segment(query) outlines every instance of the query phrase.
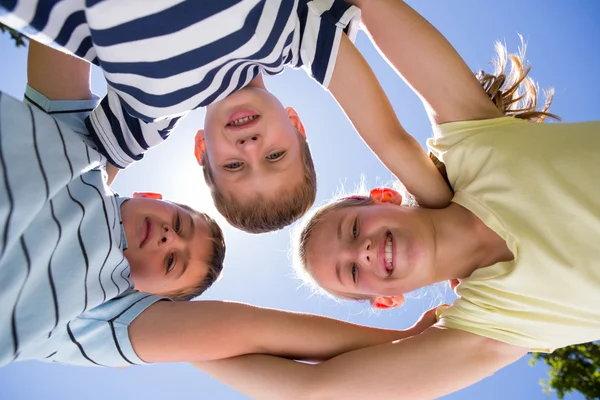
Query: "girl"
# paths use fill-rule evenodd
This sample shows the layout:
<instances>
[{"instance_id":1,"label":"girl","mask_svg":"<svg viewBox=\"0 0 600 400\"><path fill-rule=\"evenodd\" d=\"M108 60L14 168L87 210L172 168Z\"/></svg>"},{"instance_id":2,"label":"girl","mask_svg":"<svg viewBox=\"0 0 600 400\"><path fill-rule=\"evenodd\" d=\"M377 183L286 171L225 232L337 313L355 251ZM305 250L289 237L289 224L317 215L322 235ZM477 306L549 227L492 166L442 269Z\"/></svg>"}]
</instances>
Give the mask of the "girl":
<instances>
[{"instance_id":1,"label":"girl","mask_svg":"<svg viewBox=\"0 0 600 400\"><path fill-rule=\"evenodd\" d=\"M375 189L367 196L350 196L334 202L317 211L300 233L299 258L306 273L329 293L347 299L365 299L381 309L402 305L404 293L439 281L459 279L456 289L459 299L450 307L440 309L440 322L419 336L395 343L352 352L315 366L303 365L267 356L242 357L198 366L210 374L257 398L379 398L436 398L469 385L523 356L530 350L551 352L555 348L600 339L600 271L596 266L600 251L597 245L600 231L600 207L597 165L600 161L600 123L539 124L547 115L549 102L537 113L535 88L522 65L523 56L511 56L514 65L510 76L479 74L484 91L452 48L433 27L402 2L381 0L362 3L364 22L379 47L425 102L435 126L435 134L427 144L455 194L446 208L436 209L402 206L403 196L389 189ZM269 387L269 396L260 390L260 376L267 376L277 385ZM499 67L504 70L506 56L501 47ZM526 94L519 93L520 85L526 86ZM414 168L415 175L428 173Z\"/></svg>"}]
</instances>

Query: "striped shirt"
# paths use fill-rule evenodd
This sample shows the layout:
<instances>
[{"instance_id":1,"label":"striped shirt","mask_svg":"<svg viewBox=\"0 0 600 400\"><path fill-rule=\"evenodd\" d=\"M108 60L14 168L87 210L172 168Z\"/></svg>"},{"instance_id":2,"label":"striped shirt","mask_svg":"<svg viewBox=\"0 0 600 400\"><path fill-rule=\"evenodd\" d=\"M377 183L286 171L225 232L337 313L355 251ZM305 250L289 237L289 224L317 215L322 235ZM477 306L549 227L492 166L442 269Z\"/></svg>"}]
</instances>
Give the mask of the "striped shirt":
<instances>
[{"instance_id":1,"label":"striped shirt","mask_svg":"<svg viewBox=\"0 0 600 400\"><path fill-rule=\"evenodd\" d=\"M129 340L128 325L138 314L161 298L133 290L128 263L122 254L125 244L120 219L120 200L104 186L103 169L106 159L88 146L76 130L86 130L80 117L78 126L72 123L77 115L85 117L99 101L75 102L49 102L34 91L28 90L27 97L33 105L28 105L0 93L0 366L16 361L37 360L91 366L121 366L144 363L135 353ZM54 107L57 103L70 104L71 108ZM55 119L44 111L54 113Z\"/></svg>"},{"instance_id":2,"label":"striped shirt","mask_svg":"<svg viewBox=\"0 0 600 400\"><path fill-rule=\"evenodd\" d=\"M145 151L166 139L181 117L190 111L211 104L244 87L259 74L279 74L286 65L296 68L304 68L320 84L327 87L333 72L341 36L345 32L353 41L358 28L360 10L340 0L103 0L0 0L0 22L24 32L39 41L72 53L101 66L109 85L108 94L86 122L99 151L115 165L122 168L143 157Z\"/></svg>"}]
</instances>

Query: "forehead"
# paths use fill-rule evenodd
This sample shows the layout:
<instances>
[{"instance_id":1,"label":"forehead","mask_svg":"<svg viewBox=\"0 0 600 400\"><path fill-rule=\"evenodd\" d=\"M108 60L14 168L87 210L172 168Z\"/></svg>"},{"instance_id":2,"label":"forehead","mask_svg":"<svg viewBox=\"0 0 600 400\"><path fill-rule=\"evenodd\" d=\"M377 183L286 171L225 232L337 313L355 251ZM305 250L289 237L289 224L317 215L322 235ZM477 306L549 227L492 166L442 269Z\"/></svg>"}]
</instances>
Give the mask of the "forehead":
<instances>
[{"instance_id":1,"label":"forehead","mask_svg":"<svg viewBox=\"0 0 600 400\"><path fill-rule=\"evenodd\" d=\"M319 220L315 225L307 241L305 249L307 270L320 285L330 292L341 292L342 288L338 278L338 274L336 266L341 270L343 266L338 264L338 257L343 241L339 239L345 234L344 230L339 228L346 227L341 223L345 222L346 217L356 212L356 207L346 207L328 213Z\"/></svg>"}]
</instances>

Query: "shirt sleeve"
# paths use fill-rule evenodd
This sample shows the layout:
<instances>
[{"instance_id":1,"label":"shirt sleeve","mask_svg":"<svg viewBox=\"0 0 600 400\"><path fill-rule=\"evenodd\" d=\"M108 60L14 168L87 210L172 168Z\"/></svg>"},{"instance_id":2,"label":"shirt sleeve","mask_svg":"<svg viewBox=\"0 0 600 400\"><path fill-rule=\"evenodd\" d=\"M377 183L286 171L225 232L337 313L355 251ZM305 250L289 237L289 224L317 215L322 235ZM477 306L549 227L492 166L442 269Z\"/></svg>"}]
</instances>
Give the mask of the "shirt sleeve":
<instances>
[{"instance_id":1,"label":"shirt sleeve","mask_svg":"<svg viewBox=\"0 0 600 400\"><path fill-rule=\"evenodd\" d=\"M161 143L168 138L171 132L177 125L181 116L170 117L158 120L154 120L139 113L126 104L113 88L109 85L107 95L103 98L100 104L86 120L86 126L98 151L106 157L116 167L123 169L136 161L140 160L148 149Z\"/></svg>"},{"instance_id":2,"label":"shirt sleeve","mask_svg":"<svg viewBox=\"0 0 600 400\"><path fill-rule=\"evenodd\" d=\"M92 95L92 99L88 100L51 100L28 85L27 84L24 98L24 102L50 115L55 119L66 124L75 132L85 138L88 145L94 147L89 133L85 125L85 120L94 109L98 106L100 99L97 95Z\"/></svg>"},{"instance_id":3,"label":"shirt sleeve","mask_svg":"<svg viewBox=\"0 0 600 400\"><path fill-rule=\"evenodd\" d=\"M128 328L132 321L149 307L159 301L168 299L146 293L130 290L120 297L108 301L86 312L66 325L63 331L56 335L55 353L50 357L49 361L82 366L120 367L147 364L135 352L129 338Z\"/></svg>"},{"instance_id":4,"label":"shirt sleeve","mask_svg":"<svg viewBox=\"0 0 600 400\"><path fill-rule=\"evenodd\" d=\"M42 1L20 0L0 0L0 23L5 25L22 33L31 39L60 50L65 51L98 65L98 60L95 49L92 43L90 29L86 22L85 11L86 1L73 1L51 0Z\"/></svg>"},{"instance_id":5,"label":"shirt sleeve","mask_svg":"<svg viewBox=\"0 0 600 400\"><path fill-rule=\"evenodd\" d=\"M303 66L311 76L323 86L328 88L333 72L342 36L346 34L350 40L354 42L360 25L360 9L341 0L315 0L307 2L308 9L306 13L300 13L300 23L304 27L300 47L300 58Z\"/></svg>"}]
</instances>

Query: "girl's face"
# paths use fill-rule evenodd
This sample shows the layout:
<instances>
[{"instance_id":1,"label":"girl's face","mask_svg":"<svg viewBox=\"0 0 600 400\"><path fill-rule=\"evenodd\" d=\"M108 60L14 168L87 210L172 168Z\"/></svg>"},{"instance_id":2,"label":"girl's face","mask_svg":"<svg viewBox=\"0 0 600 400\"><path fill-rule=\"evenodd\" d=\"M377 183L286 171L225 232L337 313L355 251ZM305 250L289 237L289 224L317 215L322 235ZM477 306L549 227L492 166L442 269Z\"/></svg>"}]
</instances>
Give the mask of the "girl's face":
<instances>
[{"instance_id":1,"label":"girl's face","mask_svg":"<svg viewBox=\"0 0 600 400\"><path fill-rule=\"evenodd\" d=\"M135 289L149 293L166 295L186 290L198 284L208 273L208 261L212 253L213 245L210 229L205 219L182 208L175 204L166 201L142 198L132 198L121 205L121 215L128 245L124 254L130 265L131 276Z\"/></svg>"},{"instance_id":2,"label":"girl's face","mask_svg":"<svg viewBox=\"0 0 600 400\"><path fill-rule=\"evenodd\" d=\"M328 214L317 223L308 241L306 248L306 260L309 272L321 287L332 293L348 298L362 299L377 296L398 296L432 283L434 251L435 247L434 234L431 223L425 213L420 208L382 203L344 208Z\"/></svg>"}]
</instances>

